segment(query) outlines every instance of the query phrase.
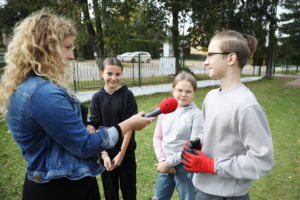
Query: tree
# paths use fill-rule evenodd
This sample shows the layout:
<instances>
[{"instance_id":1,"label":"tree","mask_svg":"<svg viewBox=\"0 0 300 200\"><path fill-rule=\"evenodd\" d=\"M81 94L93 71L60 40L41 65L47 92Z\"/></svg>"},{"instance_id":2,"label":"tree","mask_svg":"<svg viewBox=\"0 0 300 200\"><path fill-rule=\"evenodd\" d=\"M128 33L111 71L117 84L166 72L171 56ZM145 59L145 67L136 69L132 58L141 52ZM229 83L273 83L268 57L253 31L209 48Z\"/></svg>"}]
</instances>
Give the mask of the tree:
<instances>
[{"instance_id":1,"label":"tree","mask_svg":"<svg viewBox=\"0 0 300 200\"><path fill-rule=\"evenodd\" d=\"M190 1L182 0L158 0L159 3L161 3L161 8L167 12L171 14L172 20L171 32L172 34L172 42L174 53L174 55L176 59L176 73L178 73L180 69L179 62L179 44L180 40L179 29L179 23L181 19L186 17L186 13L190 10L191 6Z\"/></svg>"},{"instance_id":2,"label":"tree","mask_svg":"<svg viewBox=\"0 0 300 200\"><path fill-rule=\"evenodd\" d=\"M101 8L98 0L93 0L91 4L88 3L88 0L60 0L62 1L51 0L51 6L56 13L62 14L72 19L75 23L78 34L77 43L79 52L81 52L83 47L86 43L87 39L89 41L92 47L94 55L97 59L98 68L99 66L100 68L105 54L104 49L104 39L103 34L102 19ZM93 11L94 18L92 19L90 15L90 10L94 10ZM83 28L85 25L85 31Z\"/></svg>"},{"instance_id":3,"label":"tree","mask_svg":"<svg viewBox=\"0 0 300 200\"><path fill-rule=\"evenodd\" d=\"M93 50L95 55L101 59L103 59L105 53L104 52L104 45L103 32L101 14L101 9L99 6L98 0L93 0L93 8L95 20L95 29L89 13L89 5L87 0L79 0L80 4L82 8L84 23L86 26L88 34L89 39L92 45ZM102 63L100 59L99 63Z\"/></svg>"},{"instance_id":4,"label":"tree","mask_svg":"<svg viewBox=\"0 0 300 200\"><path fill-rule=\"evenodd\" d=\"M190 30L190 38L192 46L195 47L202 46L207 47L212 36L218 31L229 29L235 30L245 34L254 35L258 40L258 47L253 59L253 64L261 66L267 57L266 44L266 37L269 36L268 38L270 42L269 53L269 60L271 60L271 49L274 49L276 45L276 41L274 35L276 28L276 18L274 18L274 12L277 4L275 0L248 0L239 1L235 0L215 1L211 0L203 1L192 0L192 10L193 12L191 17L194 25Z\"/></svg>"},{"instance_id":5,"label":"tree","mask_svg":"<svg viewBox=\"0 0 300 200\"><path fill-rule=\"evenodd\" d=\"M0 48L4 46L3 40L3 36L4 22L4 14L3 16L4 12L4 8L0 6Z\"/></svg>"},{"instance_id":6,"label":"tree","mask_svg":"<svg viewBox=\"0 0 300 200\"><path fill-rule=\"evenodd\" d=\"M191 46L195 48L200 47L198 46L206 47L208 46L210 38L215 34L216 30L219 30L221 26L220 25L220 21L221 17L219 13L220 2L211 0L203 1L192 0L191 4L192 10L191 21L192 19L193 26L188 29L189 35L189 39L191 42Z\"/></svg>"},{"instance_id":7,"label":"tree","mask_svg":"<svg viewBox=\"0 0 300 200\"><path fill-rule=\"evenodd\" d=\"M295 61L297 65L299 64L300 60L300 28L299 30L300 24L300 2L297 0L283 0L281 5L285 8L288 12L281 14L280 19L282 23L279 29L281 36L280 40L282 44L282 48L286 50L284 51L280 51L282 52L282 56L290 60Z\"/></svg>"},{"instance_id":8,"label":"tree","mask_svg":"<svg viewBox=\"0 0 300 200\"><path fill-rule=\"evenodd\" d=\"M268 79L272 77L272 69L274 66L274 49L276 48L277 44L277 39L275 35L275 31L277 30L277 17L276 19L277 12L277 8L279 1L280 0L270 0L267 12L267 21L269 22L268 37L267 57L266 63L267 65L266 75Z\"/></svg>"},{"instance_id":9,"label":"tree","mask_svg":"<svg viewBox=\"0 0 300 200\"><path fill-rule=\"evenodd\" d=\"M158 40L164 40L166 37L166 33L168 21L166 14L163 10L159 8L156 1L154 0L145 0L141 2L140 3L137 10L134 21L136 33L136 37L137 39Z\"/></svg>"},{"instance_id":10,"label":"tree","mask_svg":"<svg viewBox=\"0 0 300 200\"><path fill-rule=\"evenodd\" d=\"M122 47L126 42L127 39L135 38L134 15L137 11L138 2L135 0L129 0L123 1L117 0L119 1L106 1L105 5L102 4L103 9L102 13L103 17L103 28L104 32L105 48L108 55L115 55L118 53L123 53Z\"/></svg>"},{"instance_id":11,"label":"tree","mask_svg":"<svg viewBox=\"0 0 300 200\"><path fill-rule=\"evenodd\" d=\"M108 1L106 8L103 12L104 35L105 43L105 48L109 54L123 53L128 40L134 39L155 40L163 40L165 37L165 31L167 28L167 20L166 16L165 11L159 8L156 0L130 0L122 1Z\"/></svg>"},{"instance_id":12,"label":"tree","mask_svg":"<svg viewBox=\"0 0 300 200\"><path fill-rule=\"evenodd\" d=\"M46 0L21 0L23 1L15 0L6 0L6 4L4 4L0 11L2 13L0 14L1 20L0 18L1 25L0 27L3 32L8 35L12 32L12 30L16 23L23 19L33 12L39 10L44 7L48 6L48 1Z\"/></svg>"}]
</instances>

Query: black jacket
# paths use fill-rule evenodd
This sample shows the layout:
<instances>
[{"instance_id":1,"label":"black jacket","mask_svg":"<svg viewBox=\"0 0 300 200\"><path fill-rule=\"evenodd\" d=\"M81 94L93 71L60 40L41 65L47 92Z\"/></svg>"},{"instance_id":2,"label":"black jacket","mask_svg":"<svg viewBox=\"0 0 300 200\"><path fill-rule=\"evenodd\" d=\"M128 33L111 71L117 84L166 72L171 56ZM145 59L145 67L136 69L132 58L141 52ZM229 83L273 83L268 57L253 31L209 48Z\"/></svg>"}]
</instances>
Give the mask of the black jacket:
<instances>
[{"instance_id":1,"label":"black jacket","mask_svg":"<svg viewBox=\"0 0 300 200\"><path fill-rule=\"evenodd\" d=\"M137 105L133 93L125 86L123 86L111 95L109 94L102 88L96 93L93 95L91 103L90 111L91 115L88 124L93 125L97 130L101 126L105 126L109 127L119 123L129 118L133 115L137 113ZM134 131L133 133L127 149L124 159L130 156L134 156L134 152L136 147L136 143L134 137ZM121 149L123 138L119 138L119 139L115 147L112 149L106 150L111 158L115 157Z\"/></svg>"}]
</instances>

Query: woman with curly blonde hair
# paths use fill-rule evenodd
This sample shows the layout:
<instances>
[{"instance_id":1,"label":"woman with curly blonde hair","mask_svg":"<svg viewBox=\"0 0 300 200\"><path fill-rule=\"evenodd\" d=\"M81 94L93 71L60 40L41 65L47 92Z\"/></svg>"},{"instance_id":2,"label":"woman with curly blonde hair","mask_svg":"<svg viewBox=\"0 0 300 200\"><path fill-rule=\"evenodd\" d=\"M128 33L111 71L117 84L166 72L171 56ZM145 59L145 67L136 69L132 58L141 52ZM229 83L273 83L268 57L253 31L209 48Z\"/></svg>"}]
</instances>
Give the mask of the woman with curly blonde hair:
<instances>
[{"instance_id":1,"label":"woman with curly blonde hair","mask_svg":"<svg viewBox=\"0 0 300 200\"><path fill-rule=\"evenodd\" d=\"M109 128L99 128L93 135L87 131L82 121L79 102L68 88L68 80L65 76L69 61L74 59L73 49L76 33L71 23L63 18L43 10L37 12L26 18L17 25L5 58L7 64L1 81L0 94L0 106L2 114L6 114L6 120L11 133L18 145L27 164L26 174L23 191L23 200L46 200L50 199L95 200L100 199L96 176L104 171L103 166L94 159L97 153L114 146L120 137L131 130L140 130L150 123L148 121L156 118L142 118L143 113L138 113L127 120Z\"/></svg>"}]
</instances>

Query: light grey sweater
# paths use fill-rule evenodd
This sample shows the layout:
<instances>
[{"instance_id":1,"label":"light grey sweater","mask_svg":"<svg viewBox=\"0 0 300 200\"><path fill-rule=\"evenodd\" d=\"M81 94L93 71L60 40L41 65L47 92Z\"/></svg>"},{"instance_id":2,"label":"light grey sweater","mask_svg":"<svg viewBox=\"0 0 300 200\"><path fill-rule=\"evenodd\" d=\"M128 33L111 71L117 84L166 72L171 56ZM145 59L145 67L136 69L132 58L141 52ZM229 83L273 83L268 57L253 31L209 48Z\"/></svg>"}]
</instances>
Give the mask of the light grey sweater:
<instances>
[{"instance_id":1,"label":"light grey sweater","mask_svg":"<svg viewBox=\"0 0 300 200\"><path fill-rule=\"evenodd\" d=\"M159 115L156 126L153 139L153 143L156 156L159 162L166 160L169 166L175 166L181 163L181 152L183 148L185 142L190 139L194 139L199 134L202 129L203 120L202 119L202 113L199 109L193 102L183 107L178 107L174 112L167 114L163 114Z\"/></svg>"},{"instance_id":2,"label":"light grey sweater","mask_svg":"<svg viewBox=\"0 0 300 200\"><path fill-rule=\"evenodd\" d=\"M245 85L241 84L233 88L223 92L218 89L214 89L207 94L203 103L204 130L201 134L200 138L202 139L203 143L202 151L208 156L215 159L215 169L217 175L206 173L198 173L194 175L193 182L196 188L205 193L213 195L227 197L244 195L249 192L250 187L253 180L261 178L270 172L274 163L272 139L266 115L253 94Z\"/></svg>"}]
</instances>

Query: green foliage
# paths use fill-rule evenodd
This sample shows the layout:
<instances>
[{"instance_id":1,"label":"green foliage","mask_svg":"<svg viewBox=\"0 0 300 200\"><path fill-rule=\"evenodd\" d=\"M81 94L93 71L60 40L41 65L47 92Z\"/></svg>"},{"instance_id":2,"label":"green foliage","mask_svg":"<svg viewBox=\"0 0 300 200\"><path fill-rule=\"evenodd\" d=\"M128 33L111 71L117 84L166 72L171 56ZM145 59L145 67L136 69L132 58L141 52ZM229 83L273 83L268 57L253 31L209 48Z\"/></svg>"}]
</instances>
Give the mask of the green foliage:
<instances>
[{"instance_id":1,"label":"green foliage","mask_svg":"<svg viewBox=\"0 0 300 200\"><path fill-rule=\"evenodd\" d=\"M73 20L77 30L76 46L78 55L89 58L93 55L92 48L101 47L105 53L100 56L107 55L115 55L125 52L128 39L135 39L161 41L166 39L167 32L171 30L173 35L170 42L173 42L174 52L178 57L177 47L183 39L189 41L189 46L195 47L202 46L207 47L210 39L217 31L225 29L233 29L248 34L256 36L259 42L258 48L253 60L253 65L262 65L266 59L268 51L265 46L270 22L274 24L272 28L276 29L276 21L272 15L279 0L238 1L234 0L215 1L211 0L202 1L196 0L191 0L187 1L183 0L128 0L124 1L120 0L112 1L103 0L97 1L59 0L8 0L0 6L0 30L8 35L11 34L12 29L16 23L31 13L44 7L48 7L56 13L64 15ZM282 24L280 28L282 46L278 48L274 47L280 57L290 60L299 61L299 48L300 44L299 25L299 18L300 6L298 0L280 0L282 6L288 11L280 16ZM186 23L188 14L192 17L188 36L184 37L179 34L180 23ZM87 5L89 2L89 8L92 13L90 22L87 19L83 13L83 5ZM95 33L95 37L89 38L86 24L91 22L89 30L93 29ZM148 50L154 57L158 57L156 50ZM172 14L172 25L169 25L168 19ZM273 42L276 42L276 38L271 38Z\"/></svg>"},{"instance_id":2,"label":"green foliage","mask_svg":"<svg viewBox=\"0 0 300 200\"><path fill-rule=\"evenodd\" d=\"M300 32L299 28L300 20L300 1L296 0L282 0L282 6L288 11L281 14L280 18L281 24L279 28L281 35L280 41L282 42L281 48L279 49L279 53L280 57L295 62L300 63Z\"/></svg>"},{"instance_id":3,"label":"green foliage","mask_svg":"<svg viewBox=\"0 0 300 200\"><path fill-rule=\"evenodd\" d=\"M80 48L79 49L80 52L81 50L82 54L78 54L78 56L80 56L84 58L85 59L94 59L94 55L92 47L93 46L89 43L88 43L84 45Z\"/></svg>"},{"instance_id":4,"label":"green foliage","mask_svg":"<svg viewBox=\"0 0 300 200\"><path fill-rule=\"evenodd\" d=\"M167 22L166 18L161 10L157 6L153 0L145 1L136 1L132 0L130 1L118 1L114 3L112 2L108 3L107 8L109 7L111 9L106 9L103 13L104 34L105 38L105 48L108 55L114 55L122 53L126 51L126 44L128 39L157 40L161 40L165 35L164 31L164 27ZM155 55L157 54L153 52Z\"/></svg>"},{"instance_id":5,"label":"green foliage","mask_svg":"<svg viewBox=\"0 0 300 200\"><path fill-rule=\"evenodd\" d=\"M264 109L267 115L271 129L275 153L275 165L271 173L267 176L259 180L254 181L250 194L251 199L256 200L274 199L275 200L289 200L300 199L300 193L299 189L300 185L300 132L299 134L300 126L299 122L300 114L300 103L299 105L300 93L299 88L289 88L284 85L293 79L273 78L275 79L264 80L256 82L251 82L246 84L253 92ZM15 142L11 136L3 119L0 122L1 137L0 142L0 199L7 200L16 200L21 199L23 181L25 174L25 163ZM143 130L136 133L137 149L136 148L137 171L137 191L138 195L137 199L144 200L151 199L153 193L157 173L155 167L156 160L152 143L153 133L155 126L155 121ZM162 99L171 96L170 92L152 95L137 97L136 99L139 107L139 111L148 111L156 107ZM201 108L202 101L207 93L212 87L207 88L200 88L197 92L194 101L197 106ZM102 199L104 199L101 184L101 178L98 177ZM178 196L175 192L172 199L179 200Z\"/></svg>"},{"instance_id":6,"label":"green foliage","mask_svg":"<svg viewBox=\"0 0 300 200\"><path fill-rule=\"evenodd\" d=\"M16 23L23 19L33 12L39 10L44 7L48 7L48 1L46 0L21 0L23 1L15 0L6 0L6 4L4 4L0 11L0 27L3 31L5 33L8 35L12 32L12 30Z\"/></svg>"},{"instance_id":7,"label":"green foliage","mask_svg":"<svg viewBox=\"0 0 300 200\"><path fill-rule=\"evenodd\" d=\"M190 34L189 35L192 47L198 47L200 46L207 47L212 36L218 31L226 29L232 29L245 34L249 34L255 36L259 42L256 54L254 56L254 65L262 65L267 56L265 46L269 20L269 13L271 8L274 8L273 0L263 1L262 0L256 1L238 1L234 0L216 1L211 0L203 1L192 0L192 12L191 18L194 26L189 29Z\"/></svg>"},{"instance_id":8,"label":"green foliage","mask_svg":"<svg viewBox=\"0 0 300 200\"><path fill-rule=\"evenodd\" d=\"M184 59L194 60L198 60L205 61L206 57L205 55L197 54L184 54L183 57L184 55Z\"/></svg>"},{"instance_id":9,"label":"green foliage","mask_svg":"<svg viewBox=\"0 0 300 200\"><path fill-rule=\"evenodd\" d=\"M137 39L154 40L158 40L160 41L165 39L166 35L165 31L167 28L168 19L167 18L166 12L158 7L156 0L145 0L139 2L136 12L134 13L134 17L133 21L134 25L134 30L135 36L133 37Z\"/></svg>"}]
</instances>

